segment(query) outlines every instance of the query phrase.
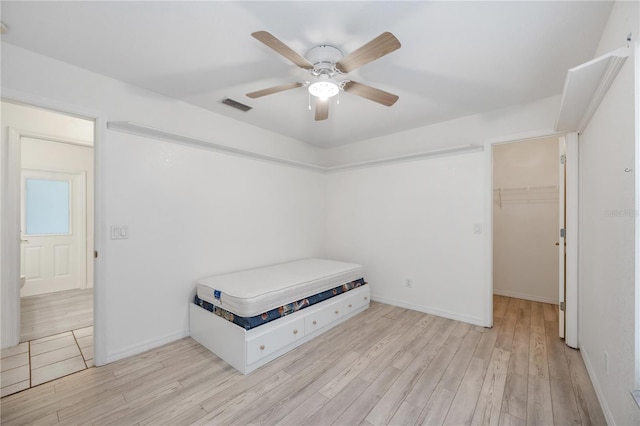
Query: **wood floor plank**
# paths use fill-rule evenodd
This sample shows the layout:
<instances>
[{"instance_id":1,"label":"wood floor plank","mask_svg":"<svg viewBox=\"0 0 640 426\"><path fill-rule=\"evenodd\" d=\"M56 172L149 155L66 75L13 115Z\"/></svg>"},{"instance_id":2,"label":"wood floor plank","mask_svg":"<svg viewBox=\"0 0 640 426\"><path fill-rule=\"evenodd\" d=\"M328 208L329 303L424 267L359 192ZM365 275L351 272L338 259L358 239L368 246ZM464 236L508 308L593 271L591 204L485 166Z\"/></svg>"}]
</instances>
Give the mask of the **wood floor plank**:
<instances>
[{"instance_id":1,"label":"wood floor plank","mask_svg":"<svg viewBox=\"0 0 640 426\"><path fill-rule=\"evenodd\" d=\"M419 419L424 418L423 423L430 424L442 424L447 416L449 409L458 390L460 384L465 376L473 354L482 334L470 329L464 338L458 350L447 367L432 395L428 401ZM483 377L484 371L470 372L470 380L478 382L476 396L479 391L482 378L472 377L476 373ZM478 361L480 363L475 366L486 369L483 359ZM477 397L473 399L473 406L478 398Z\"/></svg>"},{"instance_id":2,"label":"wood floor plank","mask_svg":"<svg viewBox=\"0 0 640 426\"><path fill-rule=\"evenodd\" d=\"M358 424L366 418L369 412L378 402L382 395L384 395L401 373L396 367L389 366L370 384L336 420L333 424L348 425Z\"/></svg>"},{"instance_id":3,"label":"wood floor plank","mask_svg":"<svg viewBox=\"0 0 640 426\"><path fill-rule=\"evenodd\" d=\"M494 322L497 320L501 320L505 316L509 302L510 298L504 296L494 295L494 304L493 308L494 314Z\"/></svg>"},{"instance_id":4,"label":"wood floor plank","mask_svg":"<svg viewBox=\"0 0 640 426\"><path fill-rule=\"evenodd\" d=\"M556 424L571 425L575 425L580 424L581 420L577 407L575 396L573 392L569 366L564 349L564 341L557 336L558 324L557 319L545 322L547 353L553 410L553 419Z\"/></svg>"},{"instance_id":5,"label":"wood floor plank","mask_svg":"<svg viewBox=\"0 0 640 426\"><path fill-rule=\"evenodd\" d=\"M494 328L488 329L373 302L372 308L246 376L239 373L190 338L182 339L133 357L64 377L4 398L0 415L1 424L115 424L120 425L247 424L315 425L342 424L372 426L387 424L527 424L602 424L604 418L579 352L568 348L556 335L554 306L500 296L494 298ZM56 346L57 337L49 337L39 343ZM53 357L56 350L48 346L40 355Z\"/></svg>"},{"instance_id":6,"label":"wood floor plank","mask_svg":"<svg viewBox=\"0 0 640 426\"><path fill-rule=\"evenodd\" d=\"M351 352L345 356L334 359L326 359L327 367L321 374L294 393L285 398L281 399L278 403L264 411L263 413L253 419L251 423L266 424L275 424L294 410L309 397L314 394L348 365L353 363L359 355L355 352Z\"/></svg>"},{"instance_id":7,"label":"wood floor plank","mask_svg":"<svg viewBox=\"0 0 640 426\"><path fill-rule=\"evenodd\" d=\"M518 299L509 299L507 309L504 316L501 320L501 325L496 344L497 347L507 350L511 350L517 319L520 300Z\"/></svg>"},{"instance_id":8,"label":"wood floor plank","mask_svg":"<svg viewBox=\"0 0 640 426\"><path fill-rule=\"evenodd\" d=\"M527 414L527 423L544 425L553 424L553 414L546 345L546 340L544 319L542 303L536 302L532 303L529 362L528 395Z\"/></svg>"},{"instance_id":9,"label":"wood floor plank","mask_svg":"<svg viewBox=\"0 0 640 426\"><path fill-rule=\"evenodd\" d=\"M71 330L87 327L93 325L93 289L80 290L80 289L71 290L21 298L21 332L20 341L23 342L57 334Z\"/></svg>"},{"instance_id":10,"label":"wood floor plank","mask_svg":"<svg viewBox=\"0 0 640 426\"><path fill-rule=\"evenodd\" d=\"M420 353L424 351L426 347L438 330L442 327L445 322L445 318L434 318L425 326L421 324L416 324L416 327L422 328L421 332L418 336L408 347L404 347L393 360L392 365L400 370L404 370Z\"/></svg>"},{"instance_id":11,"label":"wood floor plank","mask_svg":"<svg viewBox=\"0 0 640 426\"><path fill-rule=\"evenodd\" d=\"M454 330L445 343L439 350L429 365L422 373L415 383L414 387L404 400L418 407L424 408L462 342L465 334L469 329L469 324L461 325L464 323L457 323Z\"/></svg>"},{"instance_id":12,"label":"wood floor plank","mask_svg":"<svg viewBox=\"0 0 640 426\"><path fill-rule=\"evenodd\" d=\"M412 425L416 423L419 416L422 410L418 407L406 402L402 402L400 406L388 423L388 424L393 425Z\"/></svg>"},{"instance_id":13,"label":"wood floor plank","mask_svg":"<svg viewBox=\"0 0 640 426\"><path fill-rule=\"evenodd\" d=\"M511 352L505 385L501 415L501 419L505 413L510 415L509 418L527 419L527 405L529 370L529 354L531 314L531 302L520 299L515 328L512 347L503 349Z\"/></svg>"},{"instance_id":14,"label":"wood floor plank","mask_svg":"<svg viewBox=\"0 0 640 426\"><path fill-rule=\"evenodd\" d=\"M565 345L564 349L569 367L569 371L572 383L573 391L578 409L583 425L602 425L607 423L603 413L587 371L579 351L571 348Z\"/></svg>"},{"instance_id":15,"label":"wood floor plank","mask_svg":"<svg viewBox=\"0 0 640 426\"><path fill-rule=\"evenodd\" d=\"M310 420L316 412L323 408L330 400L317 392L310 396L294 409L286 416L277 423L277 425L302 425L311 424Z\"/></svg>"},{"instance_id":16,"label":"wood floor plank","mask_svg":"<svg viewBox=\"0 0 640 426\"><path fill-rule=\"evenodd\" d=\"M487 366L488 362L481 358L473 357L466 371L452 402L446 417L443 422L445 425L467 425L471 423L477 402L479 398L483 385L484 378L487 373Z\"/></svg>"},{"instance_id":17,"label":"wood floor plank","mask_svg":"<svg viewBox=\"0 0 640 426\"><path fill-rule=\"evenodd\" d=\"M509 366L509 361L511 353L502 349L494 348L488 371L485 375L481 391L474 409L471 425L495 425L499 424L503 398L505 389L505 384L507 377L507 370Z\"/></svg>"},{"instance_id":18,"label":"wood floor plank","mask_svg":"<svg viewBox=\"0 0 640 426\"><path fill-rule=\"evenodd\" d=\"M370 384L370 383L356 377L339 393L325 405L310 416L307 424L312 425L329 425L334 423L338 417L348 409L359 395L361 395ZM325 396L318 393L318 395L323 397Z\"/></svg>"},{"instance_id":19,"label":"wood floor plank","mask_svg":"<svg viewBox=\"0 0 640 426\"><path fill-rule=\"evenodd\" d=\"M363 372L377 357L383 353L397 341L401 337L396 333L406 325L401 321L394 321L396 324L392 328L379 339L373 340L373 345L369 342L369 349L362 353L360 357L351 365L347 367L339 374L322 388L319 392L326 397L330 399L340 392L348 383ZM353 351L357 352L357 348Z\"/></svg>"},{"instance_id":20,"label":"wood floor plank","mask_svg":"<svg viewBox=\"0 0 640 426\"><path fill-rule=\"evenodd\" d=\"M367 416L367 420L373 424L385 424L391 420L395 412L405 401L406 397L412 390L414 386L438 352L455 327L455 323L443 319L440 321L435 321L431 323L432 337L425 347L411 362L402 372L398 379L394 382L388 392L385 393ZM418 416L423 408L421 406L418 412ZM416 407L412 403L411 407Z\"/></svg>"}]
</instances>

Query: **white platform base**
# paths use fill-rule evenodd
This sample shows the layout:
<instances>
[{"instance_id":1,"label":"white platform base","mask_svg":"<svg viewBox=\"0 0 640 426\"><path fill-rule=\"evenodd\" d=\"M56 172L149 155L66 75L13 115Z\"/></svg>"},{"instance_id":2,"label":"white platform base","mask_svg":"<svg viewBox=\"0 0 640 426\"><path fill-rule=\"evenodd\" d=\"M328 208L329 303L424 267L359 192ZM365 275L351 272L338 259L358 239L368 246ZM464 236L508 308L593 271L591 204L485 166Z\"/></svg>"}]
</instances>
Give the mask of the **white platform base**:
<instances>
[{"instance_id":1,"label":"white platform base","mask_svg":"<svg viewBox=\"0 0 640 426\"><path fill-rule=\"evenodd\" d=\"M190 304L190 331L191 337L242 373L247 374L265 364L345 321L368 308L370 300L369 286L365 285L289 315L247 331L240 327L194 304Z\"/></svg>"}]
</instances>

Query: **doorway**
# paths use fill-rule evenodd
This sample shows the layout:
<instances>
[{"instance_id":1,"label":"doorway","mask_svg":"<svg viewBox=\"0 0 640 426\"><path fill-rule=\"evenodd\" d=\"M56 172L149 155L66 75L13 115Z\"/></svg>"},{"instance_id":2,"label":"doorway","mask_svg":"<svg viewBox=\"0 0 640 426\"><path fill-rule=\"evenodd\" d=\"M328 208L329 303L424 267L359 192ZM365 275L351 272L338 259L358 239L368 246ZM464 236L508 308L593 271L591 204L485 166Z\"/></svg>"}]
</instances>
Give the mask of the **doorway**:
<instances>
[{"instance_id":1,"label":"doorway","mask_svg":"<svg viewBox=\"0 0 640 426\"><path fill-rule=\"evenodd\" d=\"M19 200L16 218L20 228L20 238L13 247L3 246L3 258L12 252L20 267L20 284L3 279L3 294L7 293L5 286L16 285L19 298L17 317L19 321L19 345L3 350L3 365L8 355L17 368L2 372L2 396L93 366L93 304L94 200L94 147L95 121L16 103L2 101L3 145L12 145L14 152L9 157L7 169L18 168L2 177L19 176L7 185L16 187L15 199Z\"/></svg>"},{"instance_id":2,"label":"doorway","mask_svg":"<svg viewBox=\"0 0 640 426\"><path fill-rule=\"evenodd\" d=\"M531 302L541 303L544 309L547 322L553 322L554 334L564 338L564 312L559 308L565 293L559 294L564 287L564 241L559 234L559 230L564 227L564 165L560 160L564 139L557 136L548 137L498 144L492 146L493 207L492 227L493 233L493 284L494 302L501 317L503 308L513 318L516 314L516 305L529 306ZM513 311L507 311L507 305L513 307ZM525 304L516 301L527 301Z\"/></svg>"},{"instance_id":3,"label":"doorway","mask_svg":"<svg viewBox=\"0 0 640 426\"><path fill-rule=\"evenodd\" d=\"M494 190L493 229L494 294L558 305L559 280L558 235L560 210L559 153L559 138L554 137L496 145L493 149L493 180Z\"/></svg>"}]
</instances>

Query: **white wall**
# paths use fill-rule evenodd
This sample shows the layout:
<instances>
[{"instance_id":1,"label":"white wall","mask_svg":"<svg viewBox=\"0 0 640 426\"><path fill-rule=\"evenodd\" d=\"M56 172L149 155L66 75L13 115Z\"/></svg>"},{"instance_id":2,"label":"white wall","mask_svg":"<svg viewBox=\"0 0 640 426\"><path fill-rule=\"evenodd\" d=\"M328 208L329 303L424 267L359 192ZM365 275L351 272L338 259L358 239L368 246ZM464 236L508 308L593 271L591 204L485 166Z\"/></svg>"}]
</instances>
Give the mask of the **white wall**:
<instances>
[{"instance_id":1,"label":"white wall","mask_svg":"<svg viewBox=\"0 0 640 426\"><path fill-rule=\"evenodd\" d=\"M326 252L329 257L363 264L366 268L366 279L371 285L372 299L482 325L491 324L484 306L487 289L484 282L484 246L483 235L474 233L474 224L483 222L483 153L476 152L452 156L440 157L333 173L327 176ZM406 287L406 279L412 280L412 288Z\"/></svg>"},{"instance_id":2,"label":"white wall","mask_svg":"<svg viewBox=\"0 0 640 426\"><path fill-rule=\"evenodd\" d=\"M105 214L110 224L128 225L129 239L108 241L107 295L109 338L109 358L114 359L135 351L140 345L162 337L168 340L188 334L188 302L192 296L196 279L205 276L311 256L321 256L323 248L324 182L321 174L118 133L108 133L110 147L105 161L110 172L107 181L107 206Z\"/></svg>"},{"instance_id":3,"label":"white wall","mask_svg":"<svg viewBox=\"0 0 640 426\"><path fill-rule=\"evenodd\" d=\"M559 109L560 99L558 95L527 104L517 105L494 111L460 118L381 137L366 140L327 150L322 153L324 165L338 165L431 151L472 144L481 145L488 139L510 135L524 134L541 130L546 131L552 128Z\"/></svg>"},{"instance_id":4,"label":"white wall","mask_svg":"<svg viewBox=\"0 0 640 426\"><path fill-rule=\"evenodd\" d=\"M579 326L581 351L609 422L621 425L640 424L640 411L628 392L634 388L634 346L635 342L634 323L634 262L638 261L634 246L635 197L634 176L638 171L625 172L625 168L634 169L634 74L640 71L634 68L633 50L631 54L580 139L580 249L579 268L580 318ZM624 46L626 37L630 32L637 40L639 28L639 2L617 2L614 6L596 55ZM608 368L605 364L605 353L609 354Z\"/></svg>"},{"instance_id":5,"label":"white wall","mask_svg":"<svg viewBox=\"0 0 640 426\"><path fill-rule=\"evenodd\" d=\"M494 190L493 221L493 279L494 293L507 296L549 303L558 304L559 259L557 246L559 225L559 192L558 188L559 168L559 144L558 137L495 145L493 149L493 188L502 188L501 196Z\"/></svg>"},{"instance_id":6,"label":"white wall","mask_svg":"<svg viewBox=\"0 0 640 426\"><path fill-rule=\"evenodd\" d=\"M102 298L98 304L104 306L102 324L96 324L96 332L104 335L107 363L188 334L188 305L197 277L296 258L323 255L324 183L322 174L285 166L197 149L99 128L96 148L102 193L102 234L108 237L111 224L129 226L129 240L105 240L98 261L105 278L96 284L96 291ZM316 162L317 151L296 140L286 138L157 94L3 43L2 48L2 94L57 105L64 109L100 115L102 127L106 121L132 121L169 131L269 155L305 162Z\"/></svg>"}]
</instances>

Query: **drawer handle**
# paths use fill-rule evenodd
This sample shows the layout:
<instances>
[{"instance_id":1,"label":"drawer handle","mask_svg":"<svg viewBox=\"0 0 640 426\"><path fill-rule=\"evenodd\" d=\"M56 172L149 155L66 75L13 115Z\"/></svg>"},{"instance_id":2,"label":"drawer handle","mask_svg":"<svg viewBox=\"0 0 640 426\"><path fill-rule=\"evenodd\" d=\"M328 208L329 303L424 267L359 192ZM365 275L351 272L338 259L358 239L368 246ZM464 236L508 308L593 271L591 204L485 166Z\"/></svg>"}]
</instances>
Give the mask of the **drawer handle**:
<instances>
[{"instance_id":1,"label":"drawer handle","mask_svg":"<svg viewBox=\"0 0 640 426\"><path fill-rule=\"evenodd\" d=\"M313 325L316 325L317 323L317 322L315 319L313 322Z\"/></svg>"},{"instance_id":2,"label":"drawer handle","mask_svg":"<svg viewBox=\"0 0 640 426\"><path fill-rule=\"evenodd\" d=\"M351 308L352 306L352 304L349 304L348 307Z\"/></svg>"},{"instance_id":3,"label":"drawer handle","mask_svg":"<svg viewBox=\"0 0 640 426\"><path fill-rule=\"evenodd\" d=\"M368 300L368 297L366 296L365 295L364 300Z\"/></svg>"},{"instance_id":4,"label":"drawer handle","mask_svg":"<svg viewBox=\"0 0 640 426\"><path fill-rule=\"evenodd\" d=\"M339 314L339 311L337 310L336 309L335 314Z\"/></svg>"},{"instance_id":5,"label":"drawer handle","mask_svg":"<svg viewBox=\"0 0 640 426\"><path fill-rule=\"evenodd\" d=\"M265 345L261 345L260 348L260 350L264 350L265 349Z\"/></svg>"},{"instance_id":6,"label":"drawer handle","mask_svg":"<svg viewBox=\"0 0 640 426\"><path fill-rule=\"evenodd\" d=\"M293 331L293 334L297 334L298 332L297 328L296 330L295 328Z\"/></svg>"}]
</instances>

